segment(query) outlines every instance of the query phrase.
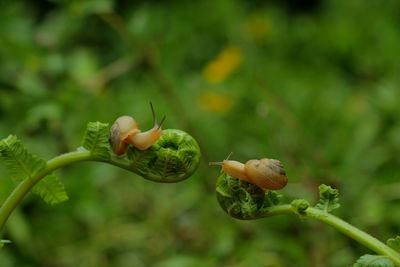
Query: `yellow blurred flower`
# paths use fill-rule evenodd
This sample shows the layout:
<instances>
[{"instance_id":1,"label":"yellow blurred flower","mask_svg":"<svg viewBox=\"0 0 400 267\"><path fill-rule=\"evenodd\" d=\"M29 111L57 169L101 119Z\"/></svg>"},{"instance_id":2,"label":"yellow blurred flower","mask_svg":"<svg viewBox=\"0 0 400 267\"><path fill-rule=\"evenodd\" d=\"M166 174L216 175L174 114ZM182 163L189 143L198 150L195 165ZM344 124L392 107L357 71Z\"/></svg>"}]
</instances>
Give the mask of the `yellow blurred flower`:
<instances>
[{"instance_id":1,"label":"yellow blurred flower","mask_svg":"<svg viewBox=\"0 0 400 267\"><path fill-rule=\"evenodd\" d=\"M222 50L216 58L207 64L207 65L203 70L203 75L204 79L210 83L215 84L219 83L223 81L240 65L241 61L241 51L238 47L234 46L228 46Z\"/></svg>"},{"instance_id":2,"label":"yellow blurred flower","mask_svg":"<svg viewBox=\"0 0 400 267\"><path fill-rule=\"evenodd\" d=\"M211 91L207 91L205 92L204 92L200 95L198 103L201 108L207 111L223 114L230 110L233 104L233 102L232 98L228 95L224 93L219 93Z\"/></svg>"}]
</instances>

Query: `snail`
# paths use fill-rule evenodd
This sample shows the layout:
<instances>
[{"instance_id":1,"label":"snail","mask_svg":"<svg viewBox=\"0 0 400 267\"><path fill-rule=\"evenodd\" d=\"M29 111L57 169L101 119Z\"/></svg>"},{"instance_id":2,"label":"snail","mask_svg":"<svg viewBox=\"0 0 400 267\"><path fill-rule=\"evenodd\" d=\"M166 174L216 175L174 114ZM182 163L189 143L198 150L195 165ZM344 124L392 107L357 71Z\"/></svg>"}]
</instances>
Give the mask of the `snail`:
<instances>
[{"instance_id":1,"label":"snail","mask_svg":"<svg viewBox=\"0 0 400 267\"><path fill-rule=\"evenodd\" d=\"M210 165L221 165L222 171L231 176L247 182L257 186L265 191L270 190L277 190L281 189L287 185L288 179L282 164L279 160L266 158L249 160L244 164L240 162L229 159L230 154L227 159L220 162L211 162Z\"/></svg>"},{"instance_id":2,"label":"snail","mask_svg":"<svg viewBox=\"0 0 400 267\"><path fill-rule=\"evenodd\" d=\"M154 109L152 103L150 103L154 124L153 128L145 132L141 132L137 123L132 117L124 115L116 119L110 130L110 136L109 140L112 148L115 154L120 155L124 154L127 150L128 146L131 145L136 148L140 150L145 150L152 146L160 137L162 133L162 125L165 119L165 115L162 119L159 124L156 120Z\"/></svg>"}]
</instances>

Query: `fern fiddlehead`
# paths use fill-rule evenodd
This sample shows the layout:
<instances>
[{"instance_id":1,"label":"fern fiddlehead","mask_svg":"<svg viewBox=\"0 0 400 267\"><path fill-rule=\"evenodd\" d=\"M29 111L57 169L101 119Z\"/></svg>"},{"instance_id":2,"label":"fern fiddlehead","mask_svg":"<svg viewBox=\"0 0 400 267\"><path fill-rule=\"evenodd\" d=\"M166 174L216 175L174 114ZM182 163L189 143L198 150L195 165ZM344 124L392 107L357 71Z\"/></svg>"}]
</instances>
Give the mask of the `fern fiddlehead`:
<instances>
[{"instance_id":1,"label":"fern fiddlehead","mask_svg":"<svg viewBox=\"0 0 400 267\"><path fill-rule=\"evenodd\" d=\"M128 149L127 153L122 157L118 157L113 154L110 159L110 163L134 172L146 179L158 182L167 183L172 183L181 181L191 176L198 166L200 159L199 147L196 141L189 135L183 131L175 129L166 129L156 143L147 150L142 151L134 148Z\"/></svg>"},{"instance_id":2,"label":"fern fiddlehead","mask_svg":"<svg viewBox=\"0 0 400 267\"><path fill-rule=\"evenodd\" d=\"M9 170L10 175L18 184L14 190L2 204L0 208L0 232L2 231L9 216L27 194L32 191L40 196L46 203L53 204L65 201L68 197L63 184L52 172L57 169L76 162L89 161L101 162L113 165L135 173L146 179L163 183L172 183L181 181L191 176L198 166L200 159L200 149L195 139L185 132L180 130L172 129L163 130L161 136L149 149L139 150L131 146L124 155L118 156L112 150L109 143L109 127L108 123L90 122L85 133L81 147L75 151L60 155L46 162L38 157L29 153L15 135L11 135L0 141L0 156ZM5 244L7 240L0 240L0 247Z\"/></svg>"}]
</instances>

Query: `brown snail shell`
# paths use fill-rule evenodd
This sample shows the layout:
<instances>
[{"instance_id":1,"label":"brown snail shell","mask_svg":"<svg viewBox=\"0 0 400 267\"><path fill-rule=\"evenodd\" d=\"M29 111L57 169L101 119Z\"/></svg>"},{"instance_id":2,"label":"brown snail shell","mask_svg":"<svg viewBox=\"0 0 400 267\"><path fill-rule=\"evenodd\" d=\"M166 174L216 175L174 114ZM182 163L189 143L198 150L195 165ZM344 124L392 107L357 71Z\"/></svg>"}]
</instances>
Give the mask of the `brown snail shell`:
<instances>
[{"instance_id":1,"label":"brown snail shell","mask_svg":"<svg viewBox=\"0 0 400 267\"><path fill-rule=\"evenodd\" d=\"M128 116L121 116L115 121L110 130L110 143L115 154L120 155L124 154L129 144L126 141L129 137L136 134L140 132L140 131L136 122L132 117Z\"/></svg>"},{"instance_id":2,"label":"brown snail shell","mask_svg":"<svg viewBox=\"0 0 400 267\"><path fill-rule=\"evenodd\" d=\"M245 170L247 178L254 184L264 189L276 190L281 189L287 185L288 179L282 164L279 160L265 158L258 160L250 160L246 162L245 166Z\"/></svg>"}]
</instances>

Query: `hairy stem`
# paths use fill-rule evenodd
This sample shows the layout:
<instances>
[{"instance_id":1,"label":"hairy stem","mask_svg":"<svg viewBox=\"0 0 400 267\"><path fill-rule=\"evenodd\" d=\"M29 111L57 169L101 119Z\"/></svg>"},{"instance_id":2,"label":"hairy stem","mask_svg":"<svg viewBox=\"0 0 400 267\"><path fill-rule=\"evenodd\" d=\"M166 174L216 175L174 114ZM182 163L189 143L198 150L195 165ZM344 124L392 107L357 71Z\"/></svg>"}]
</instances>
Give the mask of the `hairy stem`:
<instances>
[{"instance_id":1,"label":"hairy stem","mask_svg":"<svg viewBox=\"0 0 400 267\"><path fill-rule=\"evenodd\" d=\"M333 227L339 231L380 255L384 255L390 258L396 265L396 266L400 266L400 254L379 240L373 237L367 233L359 229L339 218L329 213L315 208L310 207L300 216L303 218L317 219ZM297 210L290 205L279 205L266 209L262 216L264 217L268 217L276 215L289 214L297 214Z\"/></svg>"}]
</instances>

